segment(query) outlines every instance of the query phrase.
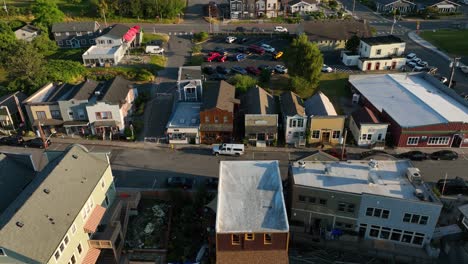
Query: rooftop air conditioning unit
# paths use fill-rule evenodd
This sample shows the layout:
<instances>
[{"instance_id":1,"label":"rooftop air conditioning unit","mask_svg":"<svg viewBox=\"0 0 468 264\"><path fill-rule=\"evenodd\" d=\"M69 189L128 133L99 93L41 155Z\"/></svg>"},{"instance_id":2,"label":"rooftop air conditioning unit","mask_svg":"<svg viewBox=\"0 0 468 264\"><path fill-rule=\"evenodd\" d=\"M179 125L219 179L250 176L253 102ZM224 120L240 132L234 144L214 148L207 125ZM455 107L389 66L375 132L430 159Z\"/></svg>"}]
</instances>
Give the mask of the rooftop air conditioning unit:
<instances>
[{"instance_id":1,"label":"rooftop air conditioning unit","mask_svg":"<svg viewBox=\"0 0 468 264\"><path fill-rule=\"evenodd\" d=\"M409 181L415 184L420 184L422 183L422 179L420 171L418 168L407 168L406 175L408 177Z\"/></svg>"},{"instance_id":2,"label":"rooftop air conditioning unit","mask_svg":"<svg viewBox=\"0 0 468 264\"><path fill-rule=\"evenodd\" d=\"M305 162L303 161L299 161L298 163L300 168L305 168Z\"/></svg>"}]
</instances>

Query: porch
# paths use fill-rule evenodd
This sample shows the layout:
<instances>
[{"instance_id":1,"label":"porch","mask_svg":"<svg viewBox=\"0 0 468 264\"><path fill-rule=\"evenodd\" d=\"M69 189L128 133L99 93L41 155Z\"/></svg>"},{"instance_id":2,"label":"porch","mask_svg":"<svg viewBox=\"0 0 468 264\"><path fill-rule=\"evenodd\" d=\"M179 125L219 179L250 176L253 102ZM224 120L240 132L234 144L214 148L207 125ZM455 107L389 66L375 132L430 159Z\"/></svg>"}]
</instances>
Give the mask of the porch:
<instances>
[{"instance_id":1,"label":"porch","mask_svg":"<svg viewBox=\"0 0 468 264\"><path fill-rule=\"evenodd\" d=\"M104 120L102 121L96 121L92 123L91 130L92 134L103 138L104 139L112 139L113 136L120 133L120 129L116 120Z\"/></svg>"},{"instance_id":2,"label":"porch","mask_svg":"<svg viewBox=\"0 0 468 264\"><path fill-rule=\"evenodd\" d=\"M63 126L62 126L64 122L62 120L54 119L43 119L39 120L34 120L32 126L36 128L38 130L40 125L45 135L48 136L52 134L64 132Z\"/></svg>"},{"instance_id":3,"label":"porch","mask_svg":"<svg viewBox=\"0 0 468 264\"><path fill-rule=\"evenodd\" d=\"M89 127L89 122L87 121L66 121L62 124L65 129L66 134L72 136L76 135L79 136L85 136L90 134L91 133L91 129Z\"/></svg>"}]
</instances>

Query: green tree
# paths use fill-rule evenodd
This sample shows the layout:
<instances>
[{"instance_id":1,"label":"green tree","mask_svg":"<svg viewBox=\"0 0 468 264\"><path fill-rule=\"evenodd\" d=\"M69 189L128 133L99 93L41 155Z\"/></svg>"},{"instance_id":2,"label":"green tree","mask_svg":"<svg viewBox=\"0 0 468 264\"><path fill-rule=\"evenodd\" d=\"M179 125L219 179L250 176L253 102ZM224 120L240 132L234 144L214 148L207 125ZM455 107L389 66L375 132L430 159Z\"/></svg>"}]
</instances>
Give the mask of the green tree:
<instances>
[{"instance_id":1,"label":"green tree","mask_svg":"<svg viewBox=\"0 0 468 264\"><path fill-rule=\"evenodd\" d=\"M228 82L235 86L237 91L240 93L244 93L249 89L253 87L257 84L257 80L249 76L237 74L230 78Z\"/></svg>"},{"instance_id":2,"label":"green tree","mask_svg":"<svg viewBox=\"0 0 468 264\"><path fill-rule=\"evenodd\" d=\"M345 48L345 49L354 52L352 53L356 53L360 44L360 39L357 35L353 35L350 39L346 41Z\"/></svg>"},{"instance_id":3,"label":"green tree","mask_svg":"<svg viewBox=\"0 0 468 264\"><path fill-rule=\"evenodd\" d=\"M292 76L289 81L290 82L290 86L293 91L302 97L308 97L314 93L317 87L307 80L299 76Z\"/></svg>"},{"instance_id":4,"label":"green tree","mask_svg":"<svg viewBox=\"0 0 468 264\"><path fill-rule=\"evenodd\" d=\"M69 82L73 83L82 78L85 73L85 67L79 62L67 60L49 60L45 66L46 74L48 81L59 82L57 81L64 82Z\"/></svg>"},{"instance_id":5,"label":"green tree","mask_svg":"<svg viewBox=\"0 0 468 264\"><path fill-rule=\"evenodd\" d=\"M42 34L33 39L32 44L38 51L40 53L45 56L49 56L55 53L58 49L58 47L55 41L50 40L46 32L43 32Z\"/></svg>"},{"instance_id":6,"label":"green tree","mask_svg":"<svg viewBox=\"0 0 468 264\"><path fill-rule=\"evenodd\" d=\"M260 74L259 79L261 83L266 84L270 82L271 76L271 70L263 69Z\"/></svg>"},{"instance_id":7,"label":"green tree","mask_svg":"<svg viewBox=\"0 0 468 264\"><path fill-rule=\"evenodd\" d=\"M284 59L285 63L288 68L288 71L291 76L296 76L301 77L310 83L313 88L318 86L321 70L323 63L323 56L315 43L310 42L305 34L301 34L291 42L290 48L285 51Z\"/></svg>"},{"instance_id":8,"label":"green tree","mask_svg":"<svg viewBox=\"0 0 468 264\"><path fill-rule=\"evenodd\" d=\"M58 22L62 22L65 16L63 12L59 9L55 0L36 0L32 7L32 12L35 18L33 21L34 24L41 25L50 28L53 24Z\"/></svg>"},{"instance_id":9,"label":"green tree","mask_svg":"<svg viewBox=\"0 0 468 264\"><path fill-rule=\"evenodd\" d=\"M13 49L16 44L16 38L14 33L10 27L6 22L0 21L0 64L4 64L9 56L10 55L10 51Z\"/></svg>"}]
</instances>

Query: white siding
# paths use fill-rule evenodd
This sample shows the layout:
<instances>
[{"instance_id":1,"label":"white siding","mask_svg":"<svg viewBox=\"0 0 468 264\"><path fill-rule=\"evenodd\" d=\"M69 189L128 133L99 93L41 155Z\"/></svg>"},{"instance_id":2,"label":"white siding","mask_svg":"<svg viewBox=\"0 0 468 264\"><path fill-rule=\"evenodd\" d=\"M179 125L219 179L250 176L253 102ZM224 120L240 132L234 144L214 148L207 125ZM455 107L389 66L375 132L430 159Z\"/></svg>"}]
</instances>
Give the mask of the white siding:
<instances>
[{"instance_id":1,"label":"white siding","mask_svg":"<svg viewBox=\"0 0 468 264\"><path fill-rule=\"evenodd\" d=\"M306 133L307 123L307 117L303 117L298 115L294 116L288 116L284 119L285 121L284 125L285 135L285 140L287 144L293 144L299 141L299 135L298 137L294 137L295 132L296 133L303 133L302 139L306 139L305 131ZM296 122L296 126L294 127L290 127L290 120L292 120ZM298 120L301 120L299 119L303 120L303 126L299 127L297 124Z\"/></svg>"}]
</instances>

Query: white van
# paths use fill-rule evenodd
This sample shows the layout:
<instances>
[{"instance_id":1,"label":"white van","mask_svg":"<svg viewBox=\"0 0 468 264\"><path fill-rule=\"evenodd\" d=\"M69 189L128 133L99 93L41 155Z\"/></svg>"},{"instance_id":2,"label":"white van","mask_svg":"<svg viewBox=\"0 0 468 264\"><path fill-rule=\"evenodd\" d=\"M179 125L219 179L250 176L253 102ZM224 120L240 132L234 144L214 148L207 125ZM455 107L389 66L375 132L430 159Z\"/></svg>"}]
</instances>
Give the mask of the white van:
<instances>
[{"instance_id":1,"label":"white van","mask_svg":"<svg viewBox=\"0 0 468 264\"><path fill-rule=\"evenodd\" d=\"M164 52L164 48L162 48L159 46L157 46L147 45L145 51L148 54L163 54Z\"/></svg>"},{"instance_id":2,"label":"white van","mask_svg":"<svg viewBox=\"0 0 468 264\"><path fill-rule=\"evenodd\" d=\"M222 144L220 145L214 145L212 150L214 155L218 156L219 155L226 155L239 156L244 154L244 145L242 144Z\"/></svg>"}]
</instances>

